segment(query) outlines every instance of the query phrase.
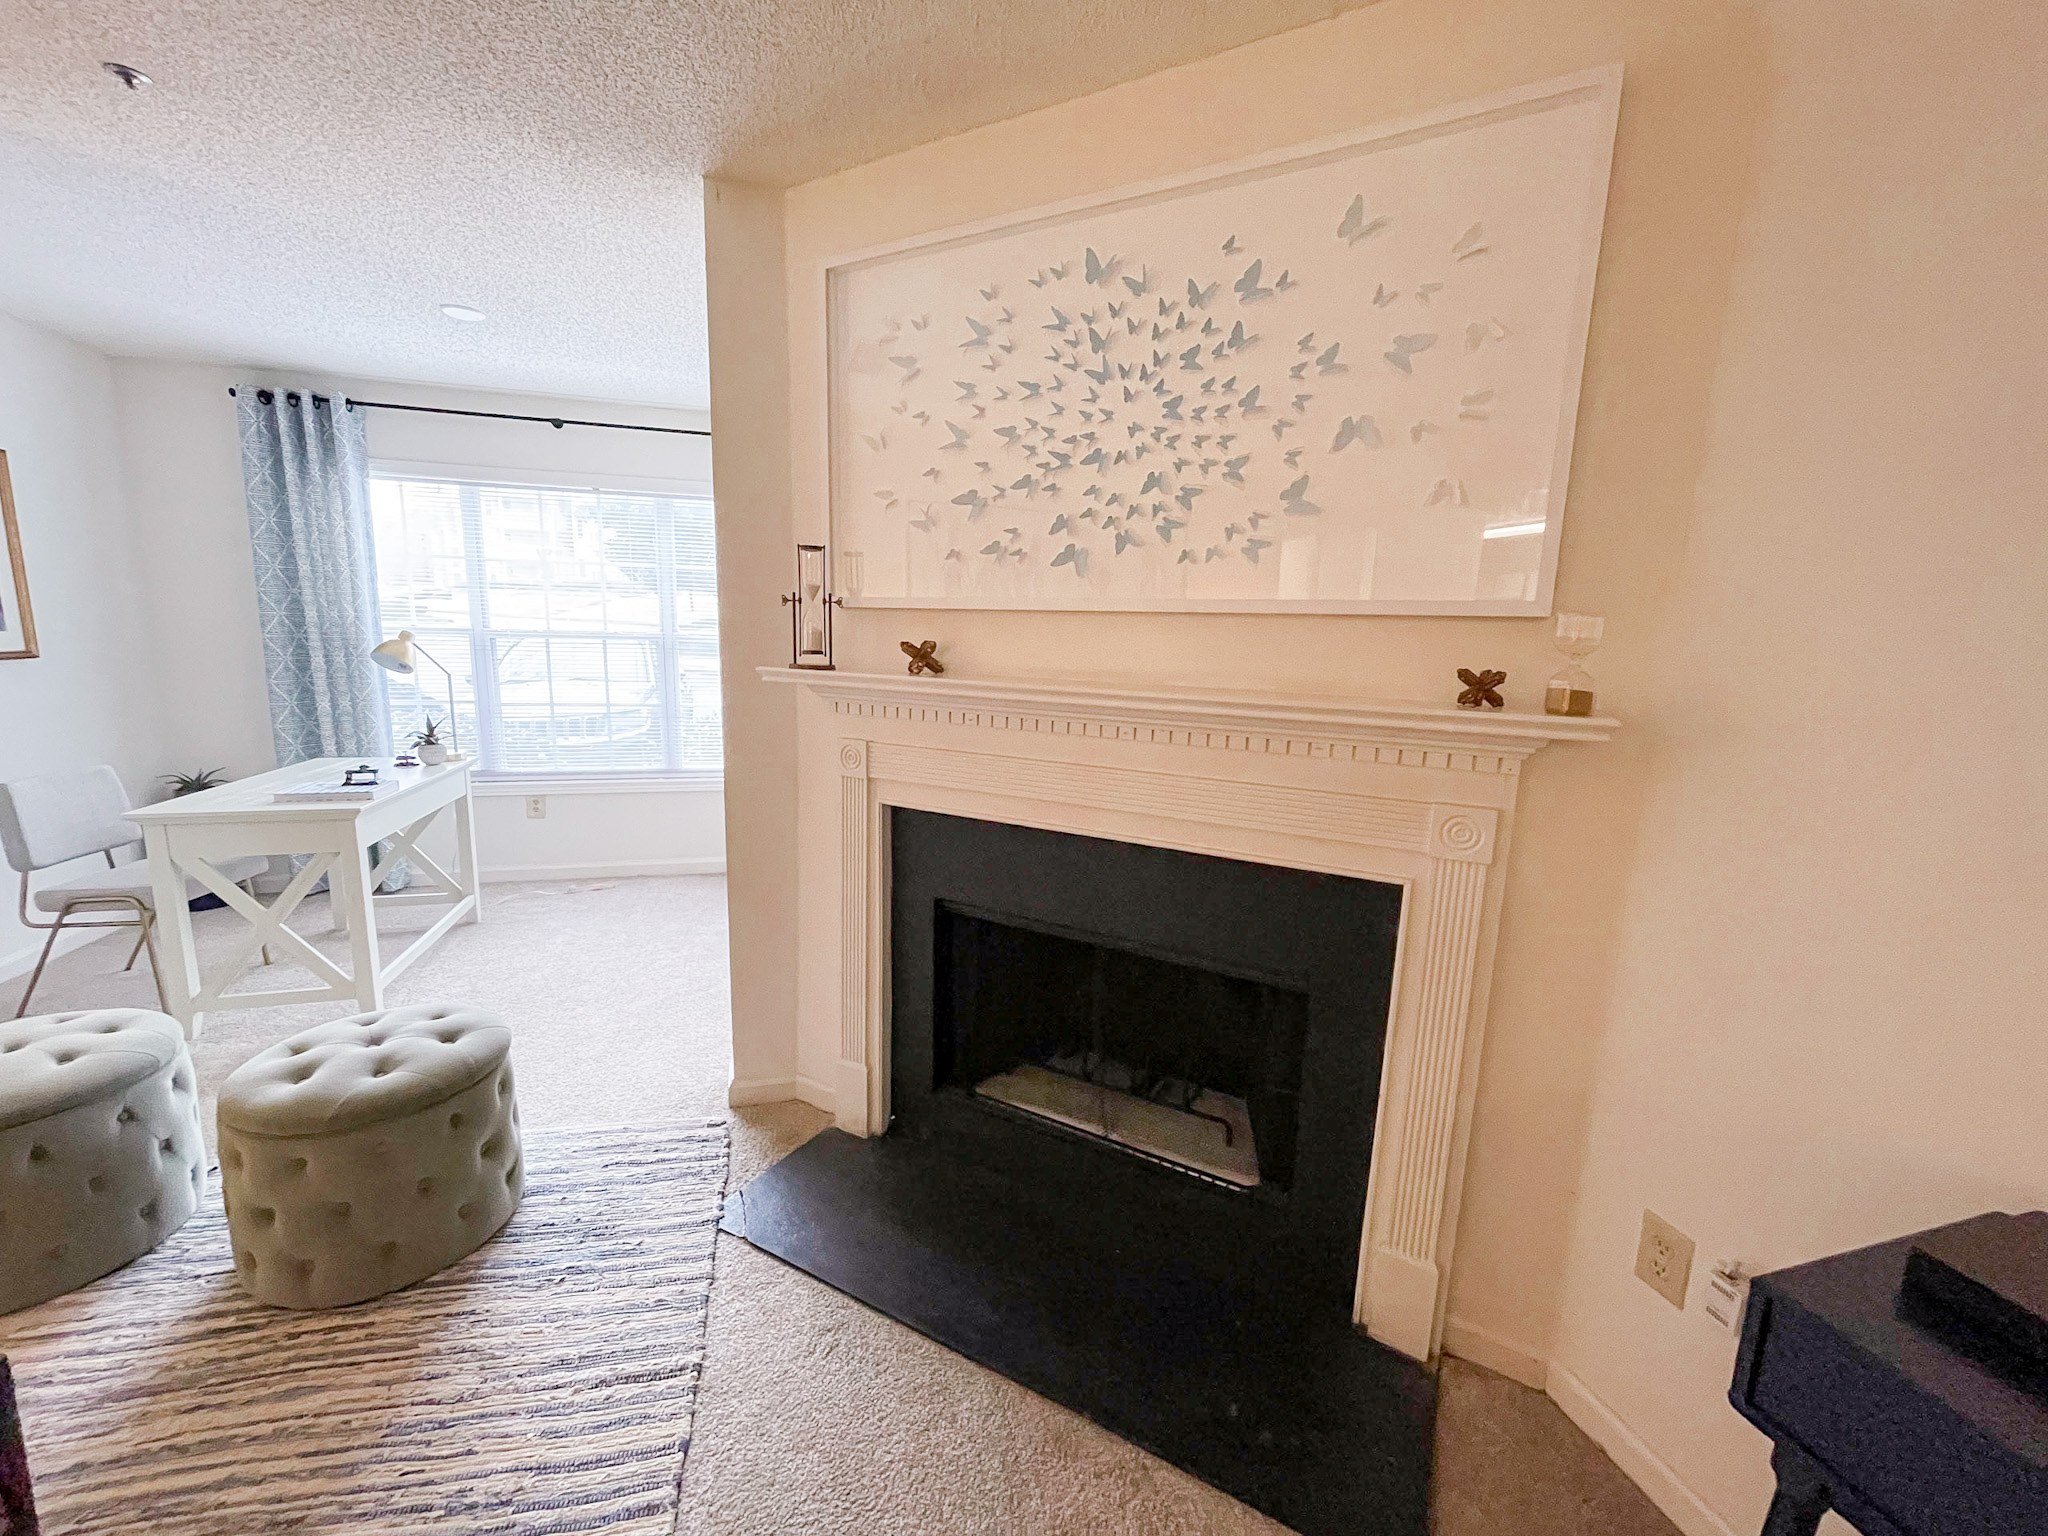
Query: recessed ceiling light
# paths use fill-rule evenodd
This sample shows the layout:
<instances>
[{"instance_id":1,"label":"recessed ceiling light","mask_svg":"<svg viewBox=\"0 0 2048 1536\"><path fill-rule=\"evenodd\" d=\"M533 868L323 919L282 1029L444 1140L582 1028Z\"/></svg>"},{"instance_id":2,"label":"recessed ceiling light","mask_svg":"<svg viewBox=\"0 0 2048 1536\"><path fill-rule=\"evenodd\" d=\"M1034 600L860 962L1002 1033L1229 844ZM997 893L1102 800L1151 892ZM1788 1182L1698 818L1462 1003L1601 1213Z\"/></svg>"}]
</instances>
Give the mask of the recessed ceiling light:
<instances>
[{"instance_id":1,"label":"recessed ceiling light","mask_svg":"<svg viewBox=\"0 0 2048 1536\"><path fill-rule=\"evenodd\" d=\"M103 63L102 68L130 90L140 90L153 84L151 77L136 68L121 63L109 61Z\"/></svg>"},{"instance_id":2,"label":"recessed ceiling light","mask_svg":"<svg viewBox=\"0 0 2048 1536\"><path fill-rule=\"evenodd\" d=\"M440 312L449 319L467 323L481 323L486 317L483 311L466 305L450 303L440 305Z\"/></svg>"}]
</instances>

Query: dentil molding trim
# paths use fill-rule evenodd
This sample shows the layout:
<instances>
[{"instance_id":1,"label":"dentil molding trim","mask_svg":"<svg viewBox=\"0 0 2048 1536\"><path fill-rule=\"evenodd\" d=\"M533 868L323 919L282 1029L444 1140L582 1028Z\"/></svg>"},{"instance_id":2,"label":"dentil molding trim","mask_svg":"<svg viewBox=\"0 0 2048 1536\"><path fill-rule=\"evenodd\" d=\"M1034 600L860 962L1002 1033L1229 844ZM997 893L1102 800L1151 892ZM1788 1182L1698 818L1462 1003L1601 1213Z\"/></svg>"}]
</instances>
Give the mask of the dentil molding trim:
<instances>
[{"instance_id":1,"label":"dentil molding trim","mask_svg":"<svg viewBox=\"0 0 2048 1536\"><path fill-rule=\"evenodd\" d=\"M1136 689L1086 683L973 679L762 667L758 672L767 682L805 685L845 716L963 725L1252 752L1513 774L1522 758L1551 742L1607 740L1620 723L1604 716L1571 718L1516 711L1469 711L1450 706L1210 689Z\"/></svg>"},{"instance_id":2,"label":"dentil molding trim","mask_svg":"<svg viewBox=\"0 0 2048 1536\"><path fill-rule=\"evenodd\" d=\"M835 1100L842 1127L875 1135L888 1125L889 980L888 822L893 807L934 810L1393 882L1405 890L1362 1240L1355 1316L1379 1340L1425 1360L1439 1348L1513 808L1521 761L1550 742L1606 740L1617 721L1200 690L1130 690L1093 685L942 679L762 668L764 679L810 688L834 710L831 771L839 782L836 911L839 1008Z\"/></svg>"}]
</instances>

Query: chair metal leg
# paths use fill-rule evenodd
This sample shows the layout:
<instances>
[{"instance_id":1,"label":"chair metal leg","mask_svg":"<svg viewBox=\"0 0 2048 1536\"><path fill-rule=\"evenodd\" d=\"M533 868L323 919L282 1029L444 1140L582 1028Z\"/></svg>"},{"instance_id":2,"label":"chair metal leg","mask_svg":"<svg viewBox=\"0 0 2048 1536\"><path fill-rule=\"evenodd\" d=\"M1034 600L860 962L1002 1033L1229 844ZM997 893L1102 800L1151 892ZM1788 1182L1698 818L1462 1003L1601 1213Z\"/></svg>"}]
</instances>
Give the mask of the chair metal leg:
<instances>
[{"instance_id":1,"label":"chair metal leg","mask_svg":"<svg viewBox=\"0 0 2048 1536\"><path fill-rule=\"evenodd\" d=\"M151 910L143 916L141 941L147 949L150 967L161 1011L170 1012L159 955L154 940L155 913Z\"/></svg>"},{"instance_id":2,"label":"chair metal leg","mask_svg":"<svg viewBox=\"0 0 2048 1536\"><path fill-rule=\"evenodd\" d=\"M51 955L55 943L71 913L71 909L68 905L59 911L55 922L51 925L46 940L21 997L14 1017L18 1019L26 1016L30 1002L37 988Z\"/></svg>"},{"instance_id":3,"label":"chair metal leg","mask_svg":"<svg viewBox=\"0 0 2048 1536\"><path fill-rule=\"evenodd\" d=\"M138 936L122 969L123 973L131 971L141 953L146 935L146 921L138 924Z\"/></svg>"}]
</instances>

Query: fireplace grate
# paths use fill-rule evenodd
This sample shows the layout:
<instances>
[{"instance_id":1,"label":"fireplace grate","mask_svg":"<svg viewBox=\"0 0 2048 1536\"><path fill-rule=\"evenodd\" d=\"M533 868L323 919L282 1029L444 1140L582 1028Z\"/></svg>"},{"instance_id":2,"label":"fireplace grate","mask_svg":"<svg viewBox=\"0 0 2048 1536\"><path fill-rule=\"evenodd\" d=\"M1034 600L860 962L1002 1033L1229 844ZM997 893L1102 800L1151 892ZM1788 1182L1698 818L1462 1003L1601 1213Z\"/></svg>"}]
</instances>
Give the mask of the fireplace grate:
<instances>
[{"instance_id":1,"label":"fireplace grate","mask_svg":"<svg viewBox=\"0 0 2048 1536\"><path fill-rule=\"evenodd\" d=\"M1043 1065L1028 1063L984 1079L975 1086L975 1093L1154 1160L1241 1189L1257 1188L1261 1181L1249 1109L1240 1098L1171 1079L1150 1082L1148 1093L1133 1093L1112 1085L1120 1081L1139 1086L1139 1077L1113 1062L1092 1060L1085 1063L1056 1058Z\"/></svg>"}]
</instances>

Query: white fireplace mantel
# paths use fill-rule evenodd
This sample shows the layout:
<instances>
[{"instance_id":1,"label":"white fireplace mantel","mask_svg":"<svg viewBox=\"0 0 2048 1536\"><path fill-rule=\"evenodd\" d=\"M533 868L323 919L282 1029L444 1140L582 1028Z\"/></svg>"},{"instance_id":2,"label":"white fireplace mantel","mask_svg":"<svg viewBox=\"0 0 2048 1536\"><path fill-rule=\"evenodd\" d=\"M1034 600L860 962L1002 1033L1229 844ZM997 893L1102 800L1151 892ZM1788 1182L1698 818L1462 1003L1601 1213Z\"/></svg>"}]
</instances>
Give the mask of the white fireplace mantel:
<instances>
[{"instance_id":1,"label":"white fireplace mantel","mask_svg":"<svg viewBox=\"0 0 2048 1536\"><path fill-rule=\"evenodd\" d=\"M1452 748L1489 748L1524 756L1550 742L1606 740L1619 725L1612 717L1563 717L1508 710L1467 710L1457 706L1193 688L1141 689L1075 682L976 679L763 666L758 673L769 682L802 684L829 699L881 707L962 712L1272 738L1309 736L1342 741Z\"/></svg>"},{"instance_id":2,"label":"white fireplace mantel","mask_svg":"<svg viewBox=\"0 0 2048 1536\"><path fill-rule=\"evenodd\" d=\"M831 713L806 716L801 773L821 796L826 776L837 778L836 870L804 868L803 885L837 910L805 917L804 949L836 953L836 1062L824 1063L839 1124L858 1134L880 1134L889 1115L889 811L901 806L1394 883L1403 888L1402 918L1361 1239L1356 1318L1378 1339L1419 1358L1431 1358L1441 1341L1465 1156L1521 764L1546 744L1607 740L1618 721L1409 703L1216 690L760 668L767 682L800 685Z\"/></svg>"}]
</instances>

